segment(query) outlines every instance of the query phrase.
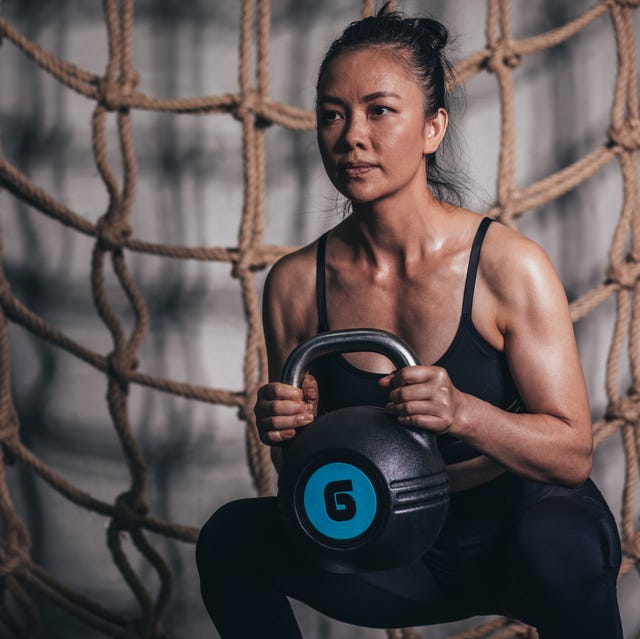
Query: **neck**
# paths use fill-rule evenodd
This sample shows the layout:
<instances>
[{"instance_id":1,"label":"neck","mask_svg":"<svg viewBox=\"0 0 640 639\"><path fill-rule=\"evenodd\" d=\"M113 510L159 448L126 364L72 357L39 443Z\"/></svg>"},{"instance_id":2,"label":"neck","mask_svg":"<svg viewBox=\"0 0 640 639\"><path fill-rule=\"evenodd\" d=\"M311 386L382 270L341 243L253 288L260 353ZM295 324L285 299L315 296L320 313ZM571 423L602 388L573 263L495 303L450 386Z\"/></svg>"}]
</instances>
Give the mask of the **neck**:
<instances>
[{"instance_id":1,"label":"neck","mask_svg":"<svg viewBox=\"0 0 640 639\"><path fill-rule=\"evenodd\" d=\"M403 194L402 198L389 197L375 202L363 204L353 203L353 214L345 221L345 226L354 245L360 246L374 263L378 264L390 260L406 262L423 257L425 253L437 250L442 246L448 234L446 221L449 216L446 206L437 200L426 186L418 193Z\"/></svg>"}]
</instances>

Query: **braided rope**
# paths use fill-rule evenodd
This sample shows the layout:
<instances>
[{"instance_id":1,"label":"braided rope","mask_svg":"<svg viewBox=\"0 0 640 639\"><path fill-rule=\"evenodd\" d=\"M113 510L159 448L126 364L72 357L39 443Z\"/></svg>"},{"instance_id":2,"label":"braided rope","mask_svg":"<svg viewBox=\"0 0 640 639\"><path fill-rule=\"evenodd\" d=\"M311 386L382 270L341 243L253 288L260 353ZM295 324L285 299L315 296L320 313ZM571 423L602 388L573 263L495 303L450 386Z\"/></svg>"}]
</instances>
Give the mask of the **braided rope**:
<instances>
[{"instance_id":1,"label":"braided rope","mask_svg":"<svg viewBox=\"0 0 640 639\"><path fill-rule=\"evenodd\" d=\"M146 464L131 426L128 394L132 383L199 401L236 407L246 424L245 437L249 471L259 495L270 491L271 474L268 450L257 439L252 410L256 390L268 375L255 276L292 248L263 244L265 171L264 130L270 124L310 132L316 124L313 112L272 101L269 96L270 0L242 0L239 47L238 92L215 96L162 100L135 90L139 80L132 61L133 0L103 0L109 58L103 75L97 76L40 48L0 17L0 44L11 43L64 86L95 102L92 118L92 147L95 163L109 197L107 209L95 224L52 197L10 163L0 150L0 185L37 211L78 232L94 238L90 275L94 305L113 341L110 353L101 354L84 347L35 314L14 296L2 267L2 238L0 234L0 446L0 622L16 637L38 636L38 611L29 592L38 591L67 612L108 637L165 639L160 623L171 598L173 578L167 562L148 539L148 532L193 544L198 529L155 517L148 510ZM464 83L480 72L493 73L497 81L501 118L496 203L487 213L514 227L518 217L569 192L617 159L623 182L623 205L611 239L608 268L600 284L570 303L574 322L615 296L616 314L606 372L607 410L593 426L596 446L619 431L626 460L621 519L624 558L620 576L640 568L640 531L633 526L640 445L640 185L637 171L640 129L633 11L640 5L639 0L601 0L572 21L551 31L520 40L512 38L509 0L487 0L486 46L456 64L455 83ZM132 109L179 113L229 114L241 123L244 171L243 204L236 247L192 247L155 244L132 237L131 220L136 184L136 164L130 114ZM107 405L129 470L129 486L110 504L78 489L29 450L20 437L20 421L12 400L7 321L19 324L34 335L66 351L107 375ZM149 322L146 304L127 266L127 251L173 258L229 263L240 285L247 328L243 367L243 390L216 389L188 384L138 371L138 356ZM514 75L523 56L561 44L606 15L613 24L618 63L610 122L600 146L572 164L532 184L519 188L515 178L516 122L513 94ZM125 618L76 592L37 565L30 556L30 533L15 509L5 479L6 464L22 463L73 504L107 518L107 544L114 562L139 605L135 618ZM516 621L499 618L454 635L448 639L483 639L536 638L535 631ZM111 304L104 284L108 271L116 276L135 320L129 333ZM156 575L158 587L152 593L122 548L123 532ZM106 124L111 117L116 119L122 167L120 176L111 165L106 152ZM632 383L624 395L617 386L625 357ZM389 639L415 639L420 635L413 629L388 630ZM361 16L373 15L375 1L361 0Z\"/></svg>"}]
</instances>

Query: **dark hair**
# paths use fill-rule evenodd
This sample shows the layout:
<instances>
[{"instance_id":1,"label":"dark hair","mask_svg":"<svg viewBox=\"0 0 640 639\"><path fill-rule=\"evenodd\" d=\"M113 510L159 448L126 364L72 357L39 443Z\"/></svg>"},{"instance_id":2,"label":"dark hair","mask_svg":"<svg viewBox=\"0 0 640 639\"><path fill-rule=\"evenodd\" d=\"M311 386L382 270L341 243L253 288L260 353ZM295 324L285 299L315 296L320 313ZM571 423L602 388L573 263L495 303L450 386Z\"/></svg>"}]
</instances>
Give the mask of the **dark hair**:
<instances>
[{"instance_id":1,"label":"dark hair","mask_svg":"<svg viewBox=\"0 0 640 639\"><path fill-rule=\"evenodd\" d=\"M329 63L341 54L356 49L372 47L387 48L399 53L401 59L422 88L426 117L434 115L440 107L449 110L447 90L448 79L453 76L453 68L443 51L448 39L448 32L445 26L436 20L428 18L405 18L398 12L386 11L386 5L375 15L349 24L342 34L329 47L320 66L318 77L318 84ZM428 179L429 186L438 199L459 205L463 203L465 189L451 173L438 162L437 153L427 155ZM452 137L448 132L446 138Z\"/></svg>"}]
</instances>

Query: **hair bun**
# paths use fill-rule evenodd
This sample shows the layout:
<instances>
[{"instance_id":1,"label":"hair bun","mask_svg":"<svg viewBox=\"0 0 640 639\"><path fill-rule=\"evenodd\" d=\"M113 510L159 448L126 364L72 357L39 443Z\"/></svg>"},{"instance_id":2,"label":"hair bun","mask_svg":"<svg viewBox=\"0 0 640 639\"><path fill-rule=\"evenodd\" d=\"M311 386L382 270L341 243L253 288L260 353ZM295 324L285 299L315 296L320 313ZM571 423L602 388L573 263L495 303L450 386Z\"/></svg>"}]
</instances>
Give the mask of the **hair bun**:
<instances>
[{"instance_id":1,"label":"hair bun","mask_svg":"<svg viewBox=\"0 0 640 639\"><path fill-rule=\"evenodd\" d=\"M441 23L435 20L428 18L415 18L415 28L422 33L425 40L428 41L432 49L436 52L440 52L446 46L448 39L448 32L445 26Z\"/></svg>"}]
</instances>

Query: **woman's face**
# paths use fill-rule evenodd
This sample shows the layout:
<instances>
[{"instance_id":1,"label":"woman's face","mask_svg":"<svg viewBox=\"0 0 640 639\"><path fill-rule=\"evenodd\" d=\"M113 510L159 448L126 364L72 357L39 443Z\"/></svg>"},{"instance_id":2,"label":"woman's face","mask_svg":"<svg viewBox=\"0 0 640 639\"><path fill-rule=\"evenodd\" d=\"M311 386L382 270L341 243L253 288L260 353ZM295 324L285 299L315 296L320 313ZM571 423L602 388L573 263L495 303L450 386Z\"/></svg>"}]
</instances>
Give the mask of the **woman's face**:
<instances>
[{"instance_id":1,"label":"woman's face","mask_svg":"<svg viewBox=\"0 0 640 639\"><path fill-rule=\"evenodd\" d=\"M371 203L393 195L407 188L426 189L425 154L435 149L427 150L429 122L425 117L421 88L401 61L390 51L377 48L365 48L343 53L329 63L319 81L317 100L317 137L326 172L337 190L354 203Z\"/></svg>"}]
</instances>

